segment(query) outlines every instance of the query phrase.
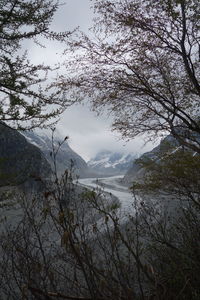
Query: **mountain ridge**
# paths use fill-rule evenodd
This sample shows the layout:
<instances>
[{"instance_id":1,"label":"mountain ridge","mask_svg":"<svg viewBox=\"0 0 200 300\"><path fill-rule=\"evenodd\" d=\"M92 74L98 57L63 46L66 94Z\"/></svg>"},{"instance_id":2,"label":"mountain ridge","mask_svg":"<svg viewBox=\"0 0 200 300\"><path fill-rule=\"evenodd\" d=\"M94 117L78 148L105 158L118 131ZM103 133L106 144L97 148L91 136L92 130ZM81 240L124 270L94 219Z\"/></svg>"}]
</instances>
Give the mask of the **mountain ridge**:
<instances>
[{"instance_id":1,"label":"mountain ridge","mask_svg":"<svg viewBox=\"0 0 200 300\"><path fill-rule=\"evenodd\" d=\"M158 162L161 158L162 156L172 154L177 151L180 147L184 147L171 135L167 135L163 140L161 140L160 144L152 149L152 150L147 152L143 154L139 157L139 160L144 161L150 160ZM122 183L129 185L134 181L136 181L141 180L144 175L145 171L145 169L139 165L137 158L134 162L127 172L122 180Z\"/></svg>"}]
</instances>

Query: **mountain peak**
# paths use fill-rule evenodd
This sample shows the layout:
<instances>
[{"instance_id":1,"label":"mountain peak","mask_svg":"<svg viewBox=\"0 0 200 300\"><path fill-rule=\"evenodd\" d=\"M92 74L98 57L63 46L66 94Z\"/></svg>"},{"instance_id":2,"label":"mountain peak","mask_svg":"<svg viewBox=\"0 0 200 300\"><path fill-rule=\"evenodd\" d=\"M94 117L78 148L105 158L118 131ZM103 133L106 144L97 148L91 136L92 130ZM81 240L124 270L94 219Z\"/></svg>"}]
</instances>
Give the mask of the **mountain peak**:
<instances>
[{"instance_id":1,"label":"mountain peak","mask_svg":"<svg viewBox=\"0 0 200 300\"><path fill-rule=\"evenodd\" d=\"M135 156L133 153L126 154L119 152L114 152L107 150L103 150L98 153L95 157L88 162L88 165L92 171L93 171L100 175L111 176L113 175L124 174L130 166L131 162L134 160Z\"/></svg>"}]
</instances>

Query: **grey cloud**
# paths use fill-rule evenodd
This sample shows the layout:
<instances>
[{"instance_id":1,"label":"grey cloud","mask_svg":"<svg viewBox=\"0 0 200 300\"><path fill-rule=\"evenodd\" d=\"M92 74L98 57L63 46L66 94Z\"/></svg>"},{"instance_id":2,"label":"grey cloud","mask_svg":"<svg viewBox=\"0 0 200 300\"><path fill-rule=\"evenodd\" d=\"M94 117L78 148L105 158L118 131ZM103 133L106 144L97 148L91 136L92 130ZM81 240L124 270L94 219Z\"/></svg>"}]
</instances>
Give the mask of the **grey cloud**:
<instances>
[{"instance_id":1,"label":"grey cloud","mask_svg":"<svg viewBox=\"0 0 200 300\"><path fill-rule=\"evenodd\" d=\"M69 142L72 148L78 153L83 156L84 159L88 160L92 157L99 151L107 149L107 150L123 152L131 152L137 154L142 153L151 149L153 144L144 145L143 139L139 138L132 141L127 142L122 140L119 134L112 132L111 131L112 118L108 119L105 115L97 117L94 112L90 111L88 106L74 105L66 110L57 126L58 129L62 136L69 135Z\"/></svg>"}]
</instances>

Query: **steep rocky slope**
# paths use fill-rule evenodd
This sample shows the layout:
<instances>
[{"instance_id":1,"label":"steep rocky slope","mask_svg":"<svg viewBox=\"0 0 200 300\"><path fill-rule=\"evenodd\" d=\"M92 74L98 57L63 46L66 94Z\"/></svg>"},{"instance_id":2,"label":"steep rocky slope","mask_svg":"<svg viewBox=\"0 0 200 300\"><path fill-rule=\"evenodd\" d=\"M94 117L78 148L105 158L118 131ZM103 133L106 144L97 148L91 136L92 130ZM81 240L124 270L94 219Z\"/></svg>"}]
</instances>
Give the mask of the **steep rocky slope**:
<instances>
[{"instance_id":1,"label":"steep rocky slope","mask_svg":"<svg viewBox=\"0 0 200 300\"><path fill-rule=\"evenodd\" d=\"M40 149L34 145L29 143L22 134L21 134L16 130L11 128L4 123L0 121L0 186L13 185L18 185L23 183L36 177L47 178L51 176L51 169L49 164Z\"/></svg>"}]
</instances>

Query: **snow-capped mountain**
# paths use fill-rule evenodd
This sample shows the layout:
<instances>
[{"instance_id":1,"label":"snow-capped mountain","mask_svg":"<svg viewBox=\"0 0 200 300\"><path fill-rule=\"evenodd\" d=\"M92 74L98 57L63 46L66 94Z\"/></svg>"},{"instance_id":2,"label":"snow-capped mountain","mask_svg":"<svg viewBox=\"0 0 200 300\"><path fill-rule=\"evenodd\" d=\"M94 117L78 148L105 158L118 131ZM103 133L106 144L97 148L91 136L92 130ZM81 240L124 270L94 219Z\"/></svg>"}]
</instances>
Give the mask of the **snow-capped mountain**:
<instances>
[{"instance_id":1,"label":"snow-capped mountain","mask_svg":"<svg viewBox=\"0 0 200 300\"><path fill-rule=\"evenodd\" d=\"M60 144L63 140L57 132L54 136L53 143L52 141L51 132L44 131L40 130L41 131L31 131L23 132L23 134L26 138L28 142L38 147L44 154L46 158L49 162L54 171L54 165L52 153L53 151L53 147L54 145L55 152L59 149L56 156L56 164L58 175L60 175L64 173L66 169L72 169L73 173L81 177L86 177L88 169L87 164L82 157L72 150L66 141L59 147L59 142Z\"/></svg>"},{"instance_id":2,"label":"snow-capped mountain","mask_svg":"<svg viewBox=\"0 0 200 300\"><path fill-rule=\"evenodd\" d=\"M125 154L117 152L113 152L105 150L100 152L92 159L88 162L88 166L90 170L99 175L104 175L109 176L113 175L124 174L128 169L132 163L136 155L132 154Z\"/></svg>"}]
</instances>

